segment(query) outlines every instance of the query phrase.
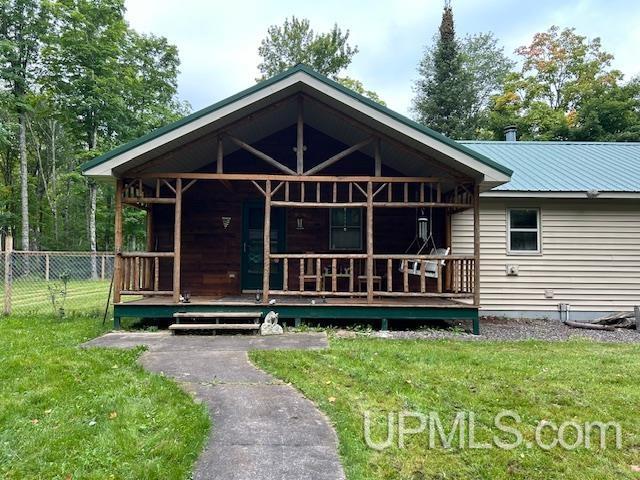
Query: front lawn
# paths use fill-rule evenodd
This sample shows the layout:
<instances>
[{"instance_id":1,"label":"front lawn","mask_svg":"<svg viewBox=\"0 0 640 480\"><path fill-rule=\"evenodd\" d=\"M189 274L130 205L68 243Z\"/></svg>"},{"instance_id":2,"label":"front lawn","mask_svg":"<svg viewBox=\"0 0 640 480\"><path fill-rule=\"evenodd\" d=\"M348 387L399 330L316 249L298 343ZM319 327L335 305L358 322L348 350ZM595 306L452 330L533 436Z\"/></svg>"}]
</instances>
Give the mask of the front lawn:
<instances>
[{"instance_id":1,"label":"front lawn","mask_svg":"<svg viewBox=\"0 0 640 480\"><path fill-rule=\"evenodd\" d=\"M192 464L200 451L207 434L209 423L205 409L191 400L175 383L145 371L135 362L142 350L129 351L101 349L78 349L79 344L104 332L98 319L88 317L63 320L39 317L0 318L0 479L189 479Z\"/></svg>"},{"instance_id":2,"label":"front lawn","mask_svg":"<svg viewBox=\"0 0 640 480\"><path fill-rule=\"evenodd\" d=\"M332 339L330 349L323 351L255 351L250 356L256 364L298 388L331 418L338 433L342 459L349 480L403 479L582 479L638 479L640 460L640 346L600 344L586 341L556 342L517 342L409 341L374 339ZM497 434L504 442L513 443L515 435L496 431L493 418L502 410L512 410L521 416L521 424L508 419L501 422L519 428L525 441L513 450L461 448L454 439L453 448L444 449L435 434L435 448L429 448L429 427L422 433L406 436L405 448L399 448L396 437L392 447L379 451L367 447L364 440L363 412L371 411L373 440L380 443L387 437L387 412L435 412L448 434L457 412L474 412L477 442L490 441ZM547 451L534 444L535 425L542 420L552 421L559 425L564 422L619 421L622 431L622 449L616 449L613 431L607 430L607 449L599 450L599 435L591 435L592 448L580 447L571 451L557 447ZM570 427L565 430L565 442L574 443L576 430ZM548 446L554 437L549 430L543 430L542 440ZM407 418L407 427L419 429L418 418ZM397 417L392 417L394 426L397 434Z\"/></svg>"}]
</instances>

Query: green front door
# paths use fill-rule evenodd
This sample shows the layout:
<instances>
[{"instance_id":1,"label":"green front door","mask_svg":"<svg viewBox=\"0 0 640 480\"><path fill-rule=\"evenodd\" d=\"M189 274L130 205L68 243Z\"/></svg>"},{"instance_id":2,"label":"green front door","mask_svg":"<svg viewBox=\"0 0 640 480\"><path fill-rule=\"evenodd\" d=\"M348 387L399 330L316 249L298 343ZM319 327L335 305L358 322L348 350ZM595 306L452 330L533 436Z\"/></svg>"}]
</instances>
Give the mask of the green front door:
<instances>
[{"instance_id":1,"label":"green front door","mask_svg":"<svg viewBox=\"0 0 640 480\"><path fill-rule=\"evenodd\" d=\"M242 290L262 290L263 284L264 248L263 250L264 202L245 202L243 209L242 265L241 282ZM272 208L271 215L271 252L284 252L285 246L285 211L281 208ZM271 265L270 280L270 288L275 289L281 289L283 280L282 262L278 262Z\"/></svg>"}]
</instances>

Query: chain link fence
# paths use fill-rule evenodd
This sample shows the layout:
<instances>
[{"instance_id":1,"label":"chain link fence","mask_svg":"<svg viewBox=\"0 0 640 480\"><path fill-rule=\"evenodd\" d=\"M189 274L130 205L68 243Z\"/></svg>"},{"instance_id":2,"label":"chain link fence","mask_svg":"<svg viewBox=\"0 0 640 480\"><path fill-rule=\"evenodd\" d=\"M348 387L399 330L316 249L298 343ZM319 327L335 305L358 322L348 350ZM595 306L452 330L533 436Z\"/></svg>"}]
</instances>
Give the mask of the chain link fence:
<instances>
[{"instance_id":1,"label":"chain link fence","mask_svg":"<svg viewBox=\"0 0 640 480\"><path fill-rule=\"evenodd\" d=\"M0 255L0 268L2 285L0 307L5 315L19 315L52 314L62 316L76 314L102 314L107 306L114 264L114 257L113 253L66 252L12 251L8 249Z\"/></svg>"}]
</instances>

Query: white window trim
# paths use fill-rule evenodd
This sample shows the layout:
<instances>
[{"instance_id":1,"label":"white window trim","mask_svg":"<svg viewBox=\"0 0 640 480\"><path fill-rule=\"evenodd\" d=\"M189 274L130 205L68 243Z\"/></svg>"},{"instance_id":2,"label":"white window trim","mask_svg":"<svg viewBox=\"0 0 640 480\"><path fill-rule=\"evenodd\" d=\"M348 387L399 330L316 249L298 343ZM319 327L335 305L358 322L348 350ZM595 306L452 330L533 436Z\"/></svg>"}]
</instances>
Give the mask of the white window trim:
<instances>
[{"instance_id":1,"label":"white window trim","mask_svg":"<svg viewBox=\"0 0 640 480\"><path fill-rule=\"evenodd\" d=\"M542 255L541 214L540 208L536 207L508 207L506 213L506 225L507 237L506 239L507 255ZM537 229L529 228L514 228L513 232L537 232L537 250L511 250L511 234L512 230L511 225L511 212L515 210L535 210L537 218Z\"/></svg>"},{"instance_id":2,"label":"white window trim","mask_svg":"<svg viewBox=\"0 0 640 480\"><path fill-rule=\"evenodd\" d=\"M364 247L363 242L363 233L364 229L363 220L363 209L358 207L346 207L345 209L360 209L359 243L359 247L355 248L332 248L333 225L332 222L332 209L329 209L329 251L362 251Z\"/></svg>"}]
</instances>

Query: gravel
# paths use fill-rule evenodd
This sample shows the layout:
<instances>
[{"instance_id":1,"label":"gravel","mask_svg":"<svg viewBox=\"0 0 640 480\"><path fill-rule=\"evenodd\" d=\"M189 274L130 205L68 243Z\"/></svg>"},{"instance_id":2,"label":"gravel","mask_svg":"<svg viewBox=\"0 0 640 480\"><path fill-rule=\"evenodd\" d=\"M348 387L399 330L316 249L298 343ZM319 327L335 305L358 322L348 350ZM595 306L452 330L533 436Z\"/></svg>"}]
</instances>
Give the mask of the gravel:
<instances>
[{"instance_id":1,"label":"gravel","mask_svg":"<svg viewBox=\"0 0 640 480\"><path fill-rule=\"evenodd\" d=\"M396 339L453 339L475 341L481 340L506 341L540 340L551 341L566 341L572 339L581 338L601 342L628 343L640 343L640 332L634 329L617 329L613 331L584 330L569 327L557 320L492 318L481 318L480 327L480 335L476 336L467 332L468 325L462 324L453 324L448 328L433 328L416 330L396 331L375 331L370 334L374 337Z\"/></svg>"}]
</instances>

